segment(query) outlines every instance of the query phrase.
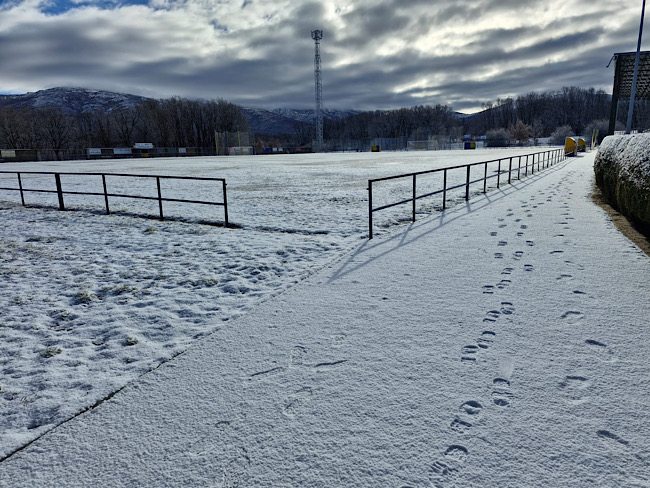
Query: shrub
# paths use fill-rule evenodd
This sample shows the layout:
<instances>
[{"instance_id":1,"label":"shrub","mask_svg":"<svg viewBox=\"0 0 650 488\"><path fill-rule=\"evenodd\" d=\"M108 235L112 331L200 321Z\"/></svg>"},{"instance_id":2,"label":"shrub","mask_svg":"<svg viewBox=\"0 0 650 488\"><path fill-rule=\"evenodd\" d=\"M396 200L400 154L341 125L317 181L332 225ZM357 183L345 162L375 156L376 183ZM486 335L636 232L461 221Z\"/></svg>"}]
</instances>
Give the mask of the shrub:
<instances>
[{"instance_id":1,"label":"shrub","mask_svg":"<svg viewBox=\"0 0 650 488\"><path fill-rule=\"evenodd\" d=\"M557 127L553 132L550 137L550 143L554 145L560 145L564 146L566 138L572 136L576 135L571 126L567 125L562 125L564 126Z\"/></svg>"},{"instance_id":2,"label":"shrub","mask_svg":"<svg viewBox=\"0 0 650 488\"><path fill-rule=\"evenodd\" d=\"M510 134L507 130L503 129L489 130L486 135L486 143L487 147L508 147L510 140Z\"/></svg>"},{"instance_id":3,"label":"shrub","mask_svg":"<svg viewBox=\"0 0 650 488\"><path fill-rule=\"evenodd\" d=\"M531 135L531 127L519 119L515 124L510 126L509 131L513 139L517 140L520 144L524 143L528 143Z\"/></svg>"}]
</instances>

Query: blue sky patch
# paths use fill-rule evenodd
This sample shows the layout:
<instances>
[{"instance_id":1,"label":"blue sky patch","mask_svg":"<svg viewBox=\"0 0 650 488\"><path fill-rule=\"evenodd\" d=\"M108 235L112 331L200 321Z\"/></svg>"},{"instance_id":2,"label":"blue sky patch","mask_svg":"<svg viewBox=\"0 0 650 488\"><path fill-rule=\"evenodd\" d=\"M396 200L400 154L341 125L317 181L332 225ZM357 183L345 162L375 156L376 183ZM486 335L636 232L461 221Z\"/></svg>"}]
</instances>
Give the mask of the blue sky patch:
<instances>
[{"instance_id":1,"label":"blue sky patch","mask_svg":"<svg viewBox=\"0 0 650 488\"><path fill-rule=\"evenodd\" d=\"M74 9L89 6L95 6L104 9L111 10L120 6L133 5L147 5L149 0L95 0L81 1L77 2L68 0L53 0L44 7L43 12L49 15L58 15Z\"/></svg>"}]
</instances>

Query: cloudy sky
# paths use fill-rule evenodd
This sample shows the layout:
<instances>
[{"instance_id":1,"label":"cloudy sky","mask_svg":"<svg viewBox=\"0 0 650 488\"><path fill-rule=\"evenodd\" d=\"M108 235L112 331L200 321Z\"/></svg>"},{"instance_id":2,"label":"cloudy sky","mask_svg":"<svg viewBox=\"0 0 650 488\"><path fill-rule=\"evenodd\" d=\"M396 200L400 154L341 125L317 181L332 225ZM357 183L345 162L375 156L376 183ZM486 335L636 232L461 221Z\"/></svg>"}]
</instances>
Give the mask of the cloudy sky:
<instances>
[{"instance_id":1,"label":"cloudy sky","mask_svg":"<svg viewBox=\"0 0 650 488\"><path fill-rule=\"evenodd\" d=\"M429 104L447 104L460 111L477 111L484 101L536 91L554 90L568 85L602 88L611 93L613 68L605 69L613 53L636 50L642 0L599 2L587 0L375 0L0 0L0 93L21 93L59 86L73 86L109 90L154 97L222 98L245 106L309 108L314 105L314 45L310 31L322 29L323 103L326 108L380 109Z\"/></svg>"}]
</instances>

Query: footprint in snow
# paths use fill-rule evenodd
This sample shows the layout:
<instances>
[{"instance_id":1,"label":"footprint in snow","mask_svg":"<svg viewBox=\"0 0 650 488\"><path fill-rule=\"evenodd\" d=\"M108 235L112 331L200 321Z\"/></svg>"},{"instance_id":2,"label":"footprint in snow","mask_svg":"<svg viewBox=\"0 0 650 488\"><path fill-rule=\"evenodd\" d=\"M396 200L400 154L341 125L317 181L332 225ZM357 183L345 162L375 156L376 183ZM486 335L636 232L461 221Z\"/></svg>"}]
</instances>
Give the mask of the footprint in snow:
<instances>
[{"instance_id":1,"label":"footprint in snow","mask_svg":"<svg viewBox=\"0 0 650 488\"><path fill-rule=\"evenodd\" d=\"M517 260L521 259L522 255L523 257L524 252L520 250L516 251L515 252L513 255L514 259Z\"/></svg>"},{"instance_id":2,"label":"footprint in snow","mask_svg":"<svg viewBox=\"0 0 650 488\"><path fill-rule=\"evenodd\" d=\"M479 417L483 407L478 401L467 401L461 405L454 419L451 423L450 428L455 431L460 433L464 433L468 431Z\"/></svg>"},{"instance_id":3,"label":"footprint in snow","mask_svg":"<svg viewBox=\"0 0 650 488\"><path fill-rule=\"evenodd\" d=\"M451 445L438 460L433 463L430 472L430 480L433 487L438 488L443 488L449 486L457 480L458 474L469 454L468 449L461 445Z\"/></svg>"},{"instance_id":4,"label":"footprint in snow","mask_svg":"<svg viewBox=\"0 0 650 488\"><path fill-rule=\"evenodd\" d=\"M508 242L506 241L499 241L497 246L504 247L508 245Z\"/></svg>"},{"instance_id":5,"label":"footprint in snow","mask_svg":"<svg viewBox=\"0 0 650 488\"><path fill-rule=\"evenodd\" d=\"M604 362L612 363L617 361L615 354L607 344L595 340L589 339L585 341L585 343L598 359Z\"/></svg>"},{"instance_id":6,"label":"footprint in snow","mask_svg":"<svg viewBox=\"0 0 650 488\"><path fill-rule=\"evenodd\" d=\"M484 322L488 321L489 322L495 322L497 318L498 319L501 314L502 313L498 310L491 310L486 313L486 317L487 316L484 320Z\"/></svg>"},{"instance_id":7,"label":"footprint in snow","mask_svg":"<svg viewBox=\"0 0 650 488\"><path fill-rule=\"evenodd\" d=\"M332 347L339 348L343 346L345 344L346 340L346 335L344 334L339 334L331 337L331 343Z\"/></svg>"},{"instance_id":8,"label":"footprint in snow","mask_svg":"<svg viewBox=\"0 0 650 488\"><path fill-rule=\"evenodd\" d=\"M483 293L484 294L493 294L494 292L494 286L490 285L486 285L482 287Z\"/></svg>"},{"instance_id":9,"label":"footprint in snow","mask_svg":"<svg viewBox=\"0 0 650 488\"><path fill-rule=\"evenodd\" d=\"M598 430L596 433L599 438L600 438L609 450L619 451L629 447L630 445L629 441L626 440L608 430Z\"/></svg>"},{"instance_id":10,"label":"footprint in snow","mask_svg":"<svg viewBox=\"0 0 650 488\"><path fill-rule=\"evenodd\" d=\"M515 310L514 305L510 302L501 302L501 313L505 315L509 315L513 314Z\"/></svg>"},{"instance_id":11,"label":"footprint in snow","mask_svg":"<svg viewBox=\"0 0 650 488\"><path fill-rule=\"evenodd\" d=\"M534 266L530 264L525 264L524 267L524 271L529 272L535 271L534 270Z\"/></svg>"},{"instance_id":12,"label":"footprint in snow","mask_svg":"<svg viewBox=\"0 0 650 488\"><path fill-rule=\"evenodd\" d=\"M296 346L291 349L290 353L289 366L294 367L303 366L304 360L306 353L306 348L300 346Z\"/></svg>"},{"instance_id":13,"label":"footprint in snow","mask_svg":"<svg viewBox=\"0 0 650 488\"><path fill-rule=\"evenodd\" d=\"M487 349L494 341L494 337L496 336L496 333L492 331L482 331L481 335L477 341L478 346L483 349Z\"/></svg>"},{"instance_id":14,"label":"footprint in snow","mask_svg":"<svg viewBox=\"0 0 650 488\"><path fill-rule=\"evenodd\" d=\"M583 396L583 390L590 386L590 382L586 377L575 375L569 375L571 376L566 376L562 382L560 382L560 387L563 391L569 402L574 405L579 405L588 401L588 398Z\"/></svg>"},{"instance_id":15,"label":"footprint in snow","mask_svg":"<svg viewBox=\"0 0 650 488\"><path fill-rule=\"evenodd\" d=\"M577 311L566 311L561 317L562 319L566 321L570 324L574 324L583 319L585 315L581 312Z\"/></svg>"},{"instance_id":16,"label":"footprint in snow","mask_svg":"<svg viewBox=\"0 0 650 488\"><path fill-rule=\"evenodd\" d=\"M514 269L515 268L508 267L507 268L503 268L505 269L500 273L503 275L510 275Z\"/></svg>"},{"instance_id":17,"label":"footprint in snow","mask_svg":"<svg viewBox=\"0 0 650 488\"><path fill-rule=\"evenodd\" d=\"M503 253L498 252L494 254L494 257L497 259L502 259L503 257Z\"/></svg>"},{"instance_id":18,"label":"footprint in snow","mask_svg":"<svg viewBox=\"0 0 650 488\"><path fill-rule=\"evenodd\" d=\"M493 381L493 386L492 399L494 403L498 406L505 407L510 406L512 401L513 395L510 388L511 385L509 380L502 378L495 378Z\"/></svg>"},{"instance_id":19,"label":"footprint in snow","mask_svg":"<svg viewBox=\"0 0 650 488\"><path fill-rule=\"evenodd\" d=\"M497 288L502 289L506 288L507 287L512 283L511 280L503 279L497 284Z\"/></svg>"},{"instance_id":20,"label":"footprint in snow","mask_svg":"<svg viewBox=\"0 0 650 488\"><path fill-rule=\"evenodd\" d=\"M299 414L303 409L304 405L308 403L312 396L312 389L309 387L303 387L291 396L288 401L285 405L282 410L283 415L292 418Z\"/></svg>"},{"instance_id":21,"label":"footprint in snow","mask_svg":"<svg viewBox=\"0 0 650 488\"><path fill-rule=\"evenodd\" d=\"M239 488L247 485L246 481L251 464L251 458L246 449L242 447L239 450L237 457L228 463L222 471L222 481L221 486L225 488Z\"/></svg>"},{"instance_id":22,"label":"footprint in snow","mask_svg":"<svg viewBox=\"0 0 650 488\"><path fill-rule=\"evenodd\" d=\"M475 345L467 345L462 348L462 352L461 361L466 362L475 362L477 354L480 350L479 346Z\"/></svg>"}]
</instances>

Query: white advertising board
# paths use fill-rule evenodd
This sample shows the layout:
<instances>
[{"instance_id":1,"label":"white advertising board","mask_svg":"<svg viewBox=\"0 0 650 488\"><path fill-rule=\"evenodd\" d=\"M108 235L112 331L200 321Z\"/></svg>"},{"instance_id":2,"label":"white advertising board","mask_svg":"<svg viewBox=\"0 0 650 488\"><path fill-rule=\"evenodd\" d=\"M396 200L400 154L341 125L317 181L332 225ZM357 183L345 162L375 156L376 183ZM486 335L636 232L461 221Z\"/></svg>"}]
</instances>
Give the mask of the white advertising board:
<instances>
[{"instance_id":1,"label":"white advertising board","mask_svg":"<svg viewBox=\"0 0 650 488\"><path fill-rule=\"evenodd\" d=\"M87 150L87 154L90 155L101 155L101 148L88 148Z\"/></svg>"},{"instance_id":2,"label":"white advertising board","mask_svg":"<svg viewBox=\"0 0 650 488\"><path fill-rule=\"evenodd\" d=\"M15 150L1 150L0 153L0 157L7 158L14 158L16 157L16 153Z\"/></svg>"},{"instance_id":3,"label":"white advertising board","mask_svg":"<svg viewBox=\"0 0 650 488\"><path fill-rule=\"evenodd\" d=\"M114 148L113 151L115 155L123 155L132 154L132 152L131 148Z\"/></svg>"}]
</instances>

